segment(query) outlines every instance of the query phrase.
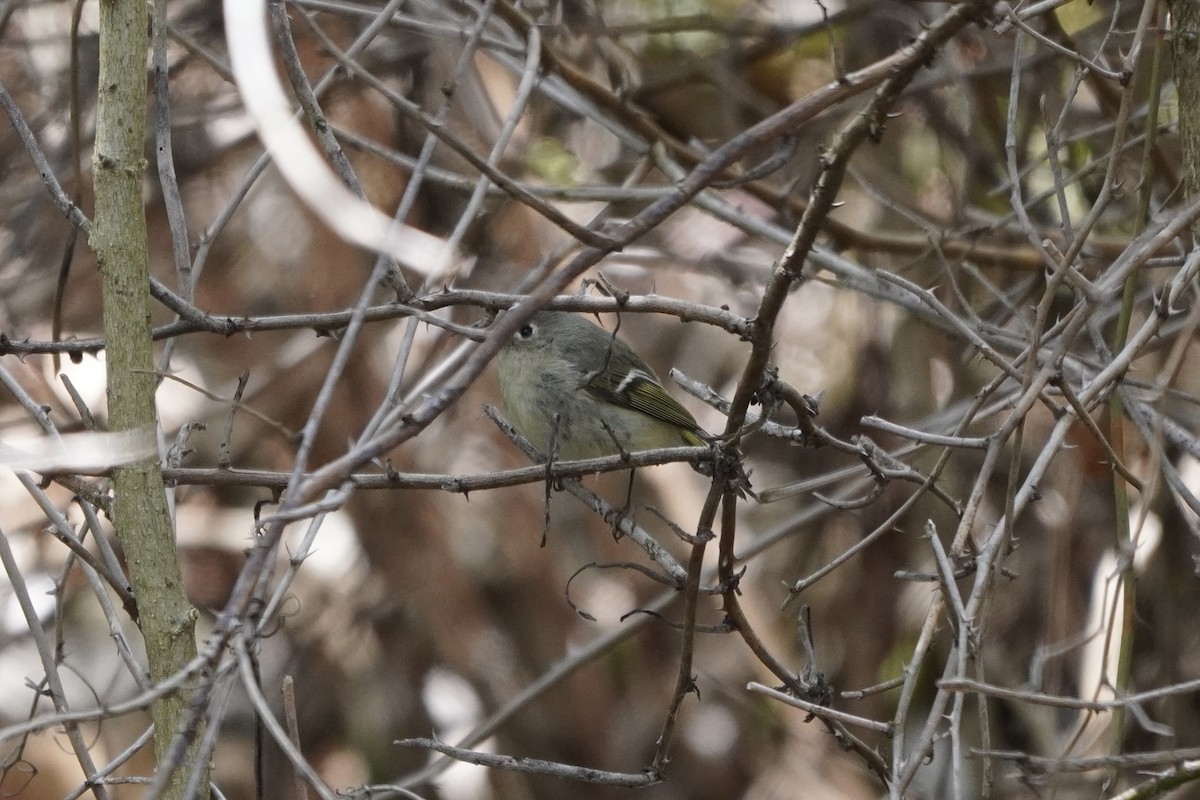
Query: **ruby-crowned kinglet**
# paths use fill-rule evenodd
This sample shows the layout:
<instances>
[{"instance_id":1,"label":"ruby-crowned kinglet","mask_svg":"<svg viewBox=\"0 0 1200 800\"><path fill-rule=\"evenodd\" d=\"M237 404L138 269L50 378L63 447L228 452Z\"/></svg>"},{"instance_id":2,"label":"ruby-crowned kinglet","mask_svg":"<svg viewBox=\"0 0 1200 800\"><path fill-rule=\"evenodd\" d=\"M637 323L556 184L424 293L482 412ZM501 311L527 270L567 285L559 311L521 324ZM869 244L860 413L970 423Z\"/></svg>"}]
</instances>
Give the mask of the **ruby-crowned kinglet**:
<instances>
[{"instance_id":1,"label":"ruby-crowned kinglet","mask_svg":"<svg viewBox=\"0 0 1200 800\"><path fill-rule=\"evenodd\" d=\"M654 373L633 350L609 332L576 314L543 311L535 313L500 350L498 362L500 390L512 424L545 453L550 449L552 434L561 459L586 459L630 451L704 444L704 434L691 414L666 391Z\"/></svg>"}]
</instances>

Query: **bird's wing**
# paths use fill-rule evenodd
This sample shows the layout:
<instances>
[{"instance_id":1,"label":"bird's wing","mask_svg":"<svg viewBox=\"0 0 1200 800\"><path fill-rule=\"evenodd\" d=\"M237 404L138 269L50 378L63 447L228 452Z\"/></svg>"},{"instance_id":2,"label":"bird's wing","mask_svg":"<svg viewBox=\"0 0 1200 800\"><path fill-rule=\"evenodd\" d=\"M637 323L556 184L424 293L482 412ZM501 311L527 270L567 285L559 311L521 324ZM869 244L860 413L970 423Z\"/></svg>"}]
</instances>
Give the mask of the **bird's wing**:
<instances>
[{"instance_id":1,"label":"bird's wing","mask_svg":"<svg viewBox=\"0 0 1200 800\"><path fill-rule=\"evenodd\" d=\"M703 443L694 433L700 429L692 415L662 387L652 375L640 370L631 370L617 383L611 372L605 371L592 377L585 386L587 390L611 403L628 407L681 429L684 433L685 438L695 438L694 445Z\"/></svg>"}]
</instances>

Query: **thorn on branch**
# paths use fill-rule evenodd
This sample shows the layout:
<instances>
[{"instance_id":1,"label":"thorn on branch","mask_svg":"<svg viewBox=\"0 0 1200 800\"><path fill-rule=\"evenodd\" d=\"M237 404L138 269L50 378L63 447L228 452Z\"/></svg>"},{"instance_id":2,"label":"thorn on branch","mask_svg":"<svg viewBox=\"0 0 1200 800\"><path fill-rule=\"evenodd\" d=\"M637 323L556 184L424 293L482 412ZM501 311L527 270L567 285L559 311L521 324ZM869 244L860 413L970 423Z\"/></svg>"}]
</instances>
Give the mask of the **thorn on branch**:
<instances>
[{"instance_id":1,"label":"thorn on branch","mask_svg":"<svg viewBox=\"0 0 1200 800\"><path fill-rule=\"evenodd\" d=\"M744 564L737 572L731 574L706 592L711 594L722 595L732 591L734 593L741 596L740 583L747 570Z\"/></svg>"},{"instance_id":2,"label":"thorn on branch","mask_svg":"<svg viewBox=\"0 0 1200 800\"><path fill-rule=\"evenodd\" d=\"M659 509L653 506L646 506L645 509L662 521L682 542L693 546L707 543L715 538L715 533L710 529L699 530L694 534L688 533L680 526L669 518Z\"/></svg>"}]
</instances>

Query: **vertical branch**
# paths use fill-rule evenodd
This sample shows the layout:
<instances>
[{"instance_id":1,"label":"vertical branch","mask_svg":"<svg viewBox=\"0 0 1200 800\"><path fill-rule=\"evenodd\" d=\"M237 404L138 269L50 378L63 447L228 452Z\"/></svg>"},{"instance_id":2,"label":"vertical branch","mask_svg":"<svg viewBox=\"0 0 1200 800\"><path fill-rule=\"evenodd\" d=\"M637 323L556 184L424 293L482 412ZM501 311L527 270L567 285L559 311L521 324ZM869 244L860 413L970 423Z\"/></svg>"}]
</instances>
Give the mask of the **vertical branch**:
<instances>
[{"instance_id":1,"label":"vertical branch","mask_svg":"<svg viewBox=\"0 0 1200 800\"><path fill-rule=\"evenodd\" d=\"M156 424L154 363L151 338L147 235L142 190L147 91L147 8L143 0L106 0L100 4L100 67L94 167L96 212L90 239L103 277L103 317L107 348L107 370L110 425L114 431L150 429ZM185 597L159 465L153 457L114 470L114 522L125 551L136 596L151 678L157 683L177 672L195 655L194 629L195 613ZM153 707L156 755L163 755L187 705L186 693L176 693L158 700ZM182 797L185 775L176 775L165 796Z\"/></svg>"},{"instance_id":2,"label":"vertical branch","mask_svg":"<svg viewBox=\"0 0 1200 800\"><path fill-rule=\"evenodd\" d=\"M1131 508L1127 480L1119 473L1113 472L1113 485L1117 558L1121 565L1120 586L1114 599L1121 607L1111 609L1106 635L1114 640L1105 647L1116 647L1116 674L1105 678L1113 684L1113 691L1119 694L1128 687L1133 665L1137 579L1132 557L1138 533L1131 529ZM1154 153L1157 143L1157 124L1162 80L1163 38L1155 34L1151 69L1146 140L1142 162L1142 180L1139 196L1137 225L1139 232L1144 230L1150 220L1154 180ZM1124 282L1122 301L1112 345L1113 353L1120 352L1126 345L1139 283L1140 270L1131 272ZM1130 454L1125 441L1126 412L1121 391L1114 391L1108 399L1110 439L1114 453L1122 460L1128 460ZM1125 736L1125 710L1117 707L1113 714L1110 736L1112 752L1119 753ZM1158 2L1147 2L1142 14L1140 29L1160 30L1161 16ZM1110 778L1115 778L1118 770L1110 768ZM1138 64L1130 58L1130 71ZM1190 185L1187 190L1192 193L1196 186Z\"/></svg>"},{"instance_id":3,"label":"vertical branch","mask_svg":"<svg viewBox=\"0 0 1200 800\"><path fill-rule=\"evenodd\" d=\"M1173 39L1175 80L1179 97L1178 107L1180 136L1182 147L1185 189L1188 196L1195 196L1200 190L1200 3L1196 0L1174 0L1171 7L1174 34Z\"/></svg>"}]
</instances>

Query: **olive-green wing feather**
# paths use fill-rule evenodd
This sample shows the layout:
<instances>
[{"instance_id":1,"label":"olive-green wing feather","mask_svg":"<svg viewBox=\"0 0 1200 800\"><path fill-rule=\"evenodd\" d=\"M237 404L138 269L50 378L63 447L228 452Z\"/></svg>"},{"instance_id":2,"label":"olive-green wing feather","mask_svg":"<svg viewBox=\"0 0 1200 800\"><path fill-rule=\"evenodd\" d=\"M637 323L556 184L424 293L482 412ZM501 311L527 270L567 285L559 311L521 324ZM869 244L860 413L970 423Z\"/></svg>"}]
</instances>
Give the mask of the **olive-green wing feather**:
<instances>
[{"instance_id":1,"label":"olive-green wing feather","mask_svg":"<svg viewBox=\"0 0 1200 800\"><path fill-rule=\"evenodd\" d=\"M586 387L590 391L610 402L628 407L679 428L683 439L693 445L701 445L705 443L697 434L699 427L693 416L649 374L639 369L635 369L620 376L617 370L605 370L591 378ZM621 377L619 381L613 379Z\"/></svg>"}]
</instances>

